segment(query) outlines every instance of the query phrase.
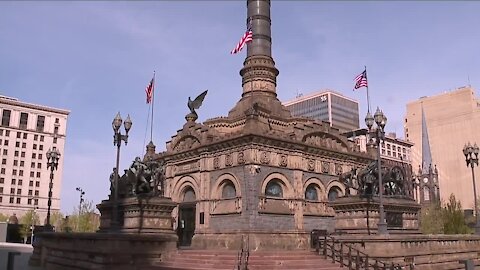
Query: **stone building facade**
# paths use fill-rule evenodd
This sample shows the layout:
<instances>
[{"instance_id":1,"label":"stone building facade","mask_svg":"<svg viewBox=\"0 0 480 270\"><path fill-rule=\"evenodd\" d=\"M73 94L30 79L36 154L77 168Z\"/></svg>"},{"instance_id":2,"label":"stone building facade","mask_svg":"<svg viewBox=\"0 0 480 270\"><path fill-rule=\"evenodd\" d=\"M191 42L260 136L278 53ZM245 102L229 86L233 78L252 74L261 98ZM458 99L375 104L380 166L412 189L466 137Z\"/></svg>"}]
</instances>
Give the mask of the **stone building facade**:
<instances>
[{"instance_id":1,"label":"stone building facade","mask_svg":"<svg viewBox=\"0 0 480 270\"><path fill-rule=\"evenodd\" d=\"M305 248L309 243L309 234L312 229L333 230L333 211L328 205L328 198L332 199L344 193L344 186L338 181L339 175L355 167L363 167L374 159L369 153L360 152L358 147L330 125L305 118L293 117L276 96L276 78L279 73L271 56L270 1L262 0L248 0L248 16L253 28L253 41L247 45L247 56L241 71L243 92L240 99L227 116L208 120L203 123L195 123L196 115L188 114L183 128L177 132L167 144L167 151L157 156L166 163L166 179L165 194L179 204L173 213L181 245L191 245L204 248L238 248L246 237L251 250L278 247L290 249Z\"/></svg>"}]
</instances>

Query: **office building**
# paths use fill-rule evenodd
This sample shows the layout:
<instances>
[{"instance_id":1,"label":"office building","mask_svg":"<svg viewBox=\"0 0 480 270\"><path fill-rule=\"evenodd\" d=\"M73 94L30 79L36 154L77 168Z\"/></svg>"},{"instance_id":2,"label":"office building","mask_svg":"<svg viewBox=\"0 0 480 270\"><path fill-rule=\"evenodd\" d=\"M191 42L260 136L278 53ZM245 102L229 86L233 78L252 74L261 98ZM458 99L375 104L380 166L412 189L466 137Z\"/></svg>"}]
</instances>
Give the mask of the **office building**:
<instances>
[{"instance_id":1,"label":"office building","mask_svg":"<svg viewBox=\"0 0 480 270\"><path fill-rule=\"evenodd\" d=\"M311 118L316 120L329 122L332 127L337 128L342 132L354 130L359 128L359 109L358 102L339 93L331 90L327 90L307 95L298 97L294 99L283 103L286 108L290 110L292 116L305 117Z\"/></svg>"},{"instance_id":2,"label":"office building","mask_svg":"<svg viewBox=\"0 0 480 270\"><path fill-rule=\"evenodd\" d=\"M54 173L52 192L52 199L51 212L60 210L60 192L64 159L63 153L65 143L67 119L70 111L20 101L14 98L0 96L0 113L1 117L0 130L0 155L1 159L0 170L0 213L10 216L14 214L20 219L26 211L35 209L40 218L40 223L44 224L46 216L50 177L50 171L47 167L46 153L51 148L56 148L62 155L59 161L58 168Z\"/></svg>"},{"instance_id":3,"label":"office building","mask_svg":"<svg viewBox=\"0 0 480 270\"><path fill-rule=\"evenodd\" d=\"M461 203L464 209L473 209L474 205L473 184L471 170L466 164L464 155L462 151L465 144L469 142L480 144L479 136L480 132L480 101L475 96L474 89L470 87L463 87L430 97L424 97L408 103L404 125L406 139L414 144L412 148L412 164L415 173L420 168L424 174L429 167L435 173L435 164L438 172L440 200L447 201L452 192ZM429 146L431 153L431 158L424 158L425 152L422 146L423 133L428 133ZM475 165L475 173L479 176L480 170ZM480 191L480 185L477 180L476 190ZM422 127L426 131L422 132ZM421 164L426 162L431 164Z\"/></svg>"}]
</instances>

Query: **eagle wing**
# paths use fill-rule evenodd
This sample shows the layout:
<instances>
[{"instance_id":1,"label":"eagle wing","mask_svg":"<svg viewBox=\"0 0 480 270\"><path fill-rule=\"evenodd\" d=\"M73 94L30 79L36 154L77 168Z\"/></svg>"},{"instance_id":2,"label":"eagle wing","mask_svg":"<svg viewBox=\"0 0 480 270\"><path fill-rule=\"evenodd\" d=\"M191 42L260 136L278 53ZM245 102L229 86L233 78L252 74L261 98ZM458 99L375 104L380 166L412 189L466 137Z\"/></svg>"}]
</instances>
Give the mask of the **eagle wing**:
<instances>
[{"instance_id":1,"label":"eagle wing","mask_svg":"<svg viewBox=\"0 0 480 270\"><path fill-rule=\"evenodd\" d=\"M202 104L205 97L208 91L209 90L205 90L205 91L195 98L191 103L191 107L194 109L199 109Z\"/></svg>"}]
</instances>

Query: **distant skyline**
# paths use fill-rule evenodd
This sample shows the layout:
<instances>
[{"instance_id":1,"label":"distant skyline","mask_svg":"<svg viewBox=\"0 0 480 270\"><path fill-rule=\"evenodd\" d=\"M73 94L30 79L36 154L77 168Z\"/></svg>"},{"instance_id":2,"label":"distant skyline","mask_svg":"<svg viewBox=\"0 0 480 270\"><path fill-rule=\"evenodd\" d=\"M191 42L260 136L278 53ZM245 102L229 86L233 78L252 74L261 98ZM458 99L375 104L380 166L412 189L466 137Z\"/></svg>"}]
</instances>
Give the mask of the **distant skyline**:
<instances>
[{"instance_id":1,"label":"distant skyline","mask_svg":"<svg viewBox=\"0 0 480 270\"><path fill-rule=\"evenodd\" d=\"M245 30L246 14L246 1L76 1L4 2L0 4L0 94L27 102L71 110L67 130L66 147L60 162L64 162L61 209L68 214L79 204L79 195L75 188L80 186L86 193L84 198L97 204L108 198L110 173L115 165L116 150L113 144L112 120L119 110L124 120L129 113L133 122L127 147L122 145L120 170L127 168L135 157L142 155L150 136L147 126L148 106L145 102L145 88L156 70L154 141L159 152L165 150L165 144L185 122L184 117L189 111L186 105L189 96L193 98L206 89L210 90L200 110L198 122L218 116L226 116L242 95L240 74L246 50L234 55L229 54ZM292 99L299 93L307 94L324 89L331 89L359 101L361 127L367 110L365 87L353 92L354 78L367 66L372 111L379 106L388 117L387 130L403 137L403 120L407 102L470 84L475 88L480 82L480 37L478 33L480 2L470 1L336 1L273 1L271 10L272 24L272 54L279 71L277 93L281 101Z\"/></svg>"}]
</instances>

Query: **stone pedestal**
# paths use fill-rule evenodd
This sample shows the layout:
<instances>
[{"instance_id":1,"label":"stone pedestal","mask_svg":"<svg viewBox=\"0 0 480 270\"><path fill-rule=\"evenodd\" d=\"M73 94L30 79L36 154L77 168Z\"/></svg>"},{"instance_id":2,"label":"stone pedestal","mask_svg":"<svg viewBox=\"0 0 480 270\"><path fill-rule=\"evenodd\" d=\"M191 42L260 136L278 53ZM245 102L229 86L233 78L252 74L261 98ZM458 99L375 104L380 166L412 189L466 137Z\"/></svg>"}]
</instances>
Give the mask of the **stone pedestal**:
<instances>
[{"instance_id":1,"label":"stone pedestal","mask_svg":"<svg viewBox=\"0 0 480 270\"><path fill-rule=\"evenodd\" d=\"M365 198L357 196L351 196L349 197L342 197L331 203L331 205L335 212L335 231L339 232L359 234L377 234L377 225L379 221L379 197ZM419 226L418 217L421 206L411 199L407 198L401 198L383 197L383 204L387 222L388 234L411 234L419 233Z\"/></svg>"},{"instance_id":2,"label":"stone pedestal","mask_svg":"<svg viewBox=\"0 0 480 270\"><path fill-rule=\"evenodd\" d=\"M119 200L118 208L119 212L118 216L119 220L119 228L115 230L111 229L111 222L113 205L110 200L105 200L97 206L101 214L99 232L110 232L114 231L120 233L152 233L156 234L161 233L167 233L174 234L172 223L172 211L176 205L170 198L158 197L140 197L123 198Z\"/></svg>"}]
</instances>

